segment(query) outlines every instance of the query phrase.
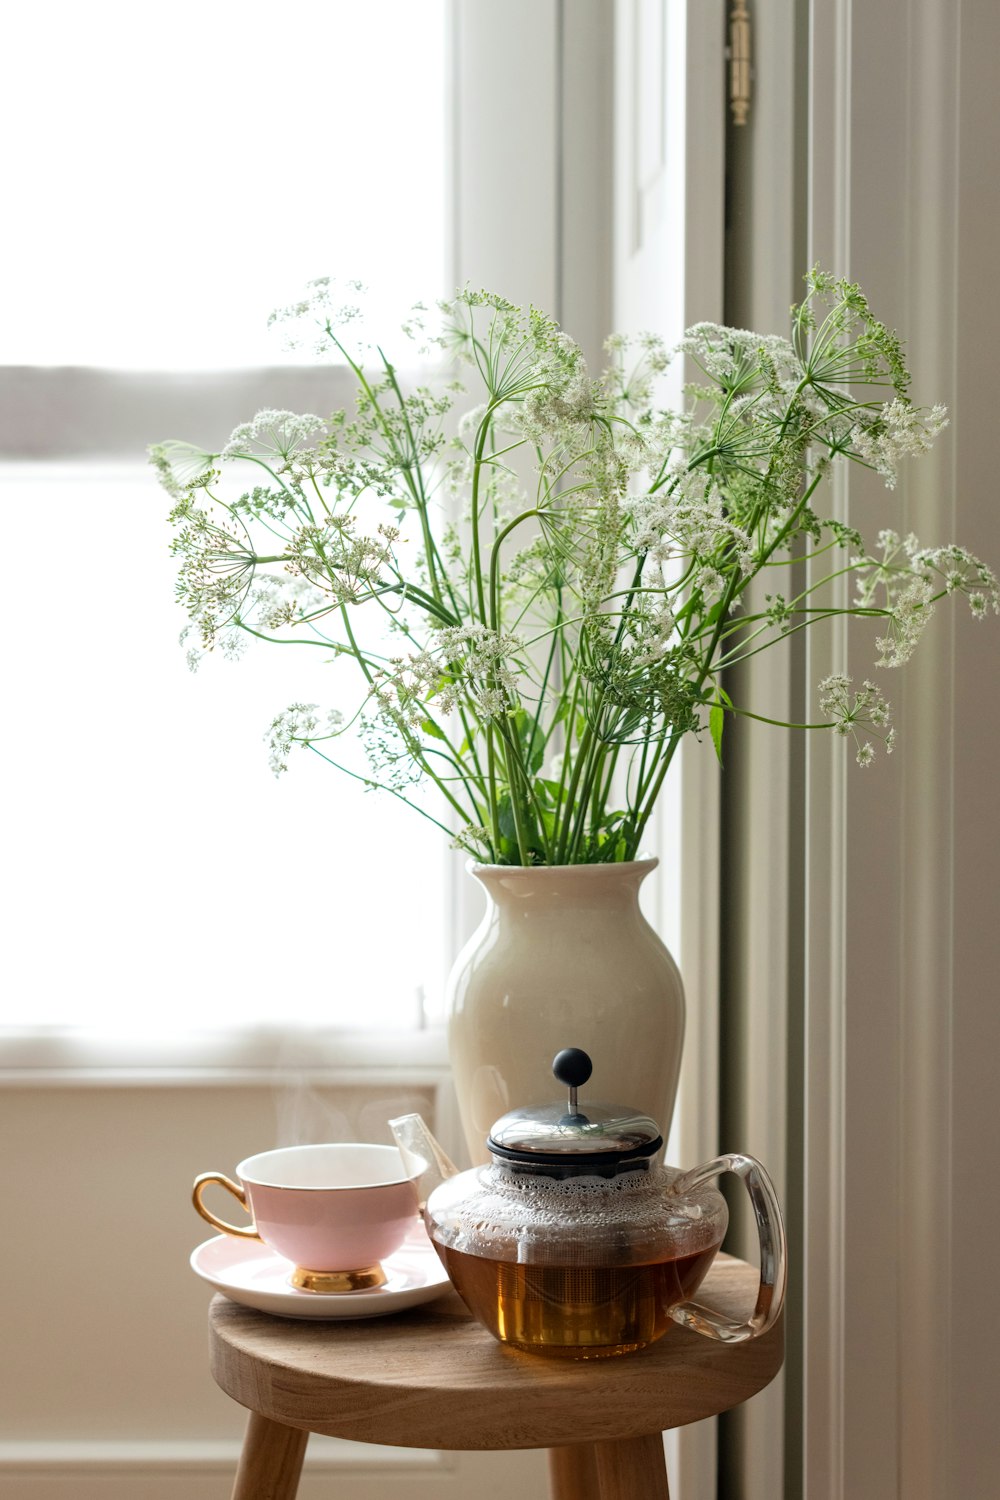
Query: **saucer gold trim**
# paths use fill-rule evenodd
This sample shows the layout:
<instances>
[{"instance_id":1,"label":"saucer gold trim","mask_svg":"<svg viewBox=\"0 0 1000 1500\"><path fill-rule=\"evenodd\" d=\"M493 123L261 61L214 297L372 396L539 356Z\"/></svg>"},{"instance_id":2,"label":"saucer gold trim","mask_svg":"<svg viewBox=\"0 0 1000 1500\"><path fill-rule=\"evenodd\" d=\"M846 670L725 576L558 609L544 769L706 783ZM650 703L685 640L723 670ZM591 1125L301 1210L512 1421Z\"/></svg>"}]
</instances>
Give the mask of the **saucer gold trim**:
<instances>
[{"instance_id":1,"label":"saucer gold trim","mask_svg":"<svg viewBox=\"0 0 1000 1500\"><path fill-rule=\"evenodd\" d=\"M335 1294L376 1289L386 1283L388 1276L380 1264L368 1267L338 1272L319 1272L296 1266L289 1279L290 1285L299 1290L323 1294Z\"/></svg>"}]
</instances>

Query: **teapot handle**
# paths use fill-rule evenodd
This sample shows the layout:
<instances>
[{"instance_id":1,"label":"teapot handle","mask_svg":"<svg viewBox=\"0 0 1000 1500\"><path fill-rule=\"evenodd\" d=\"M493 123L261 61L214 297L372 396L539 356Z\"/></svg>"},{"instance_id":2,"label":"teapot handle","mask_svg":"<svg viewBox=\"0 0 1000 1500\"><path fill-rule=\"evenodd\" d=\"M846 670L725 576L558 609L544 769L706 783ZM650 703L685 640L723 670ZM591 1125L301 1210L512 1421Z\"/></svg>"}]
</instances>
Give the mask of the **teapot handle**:
<instances>
[{"instance_id":1,"label":"teapot handle","mask_svg":"<svg viewBox=\"0 0 1000 1500\"><path fill-rule=\"evenodd\" d=\"M743 1180L749 1194L758 1228L760 1251L760 1280L755 1309L747 1322L737 1323L693 1301L673 1306L669 1315L679 1323L711 1338L727 1343L743 1342L764 1333L775 1322L783 1305L786 1282L786 1239L781 1213L774 1187L765 1169L753 1158L736 1154L721 1156L675 1180L669 1191L678 1195L690 1193L728 1170Z\"/></svg>"}]
</instances>

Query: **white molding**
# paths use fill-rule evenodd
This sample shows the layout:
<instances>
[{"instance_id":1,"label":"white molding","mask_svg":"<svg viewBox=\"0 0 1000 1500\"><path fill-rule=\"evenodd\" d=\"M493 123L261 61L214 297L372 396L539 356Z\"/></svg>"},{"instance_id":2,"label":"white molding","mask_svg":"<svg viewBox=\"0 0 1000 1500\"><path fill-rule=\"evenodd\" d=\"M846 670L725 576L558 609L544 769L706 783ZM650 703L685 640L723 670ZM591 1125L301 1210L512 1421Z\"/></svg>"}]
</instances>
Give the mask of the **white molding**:
<instances>
[{"instance_id":1,"label":"white molding","mask_svg":"<svg viewBox=\"0 0 1000 1500\"><path fill-rule=\"evenodd\" d=\"M900 863L905 875L900 923L900 1186L899 1190L900 1308L923 1307L922 1317L900 1316L899 1487L908 1500L931 1500L960 1490L954 1478L950 1413L953 1396L952 1365L960 1344L953 1331L952 1178L955 996L955 780L958 697L955 666L955 610L943 608L909 667L901 714L902 804ZM909 9L907 76L911 80L908 119L905 327L921 331L909 339L916 399L956 405L959 251L960 36L953 8L934 0L917 0ZM930 545L962 537L969 501L958 488L957 441L951 440L916 467L904 493L906 525Z\"/></svg>"},{"instance_id":2,"label":"white molding","mask_svg":"<svg viewBox=\"0 0 1000 1500\"><path fill-rule=\"evenodd\" d=\"M559 210L557 225L558 297L555 314L581 348L592 370L605 364L604 341L612 330L612 245L608 225L612 210L613 100L613 60L614 7L601 0L558 0L557 31L559 62L560 133L558 158Z\"/></svg>"},{"instance_id":3,"label":"white molding","mask_svg":"<svg viewBox=\"0 0 1000 1500\"><path fill-rule=\"evenodd\" d=\"M808 748L806 774L807 837L805 994L804 1263L801 1268L804 1311L803 1430L805 1489L811 1500L841 1500L842 1486L844 1359L844 1026L845 762L834 753L844 746L825 738ZM828 674L835 654L831 643L811 642L808 657L808 682Z\"/></svg>"},{"instance_id":4,"label":"white molding","mask_svg":"<svg viewBox=\"0 0 1000 1500\"><path fill-rule=\"evenodd\" d=\"M0 1500L120 1500L210 1500L228 1493L237 1471L241 1444L237 1441L174 1440L133 1442L114 1440L101 1442L0 1443ZM312 1436L307 1447L299 1491L302 1500L317 1500L333 1490L385 1500L390 1496L428 1497L447 1493L463 1480L459 1455L440 1452L365 1445Z\"/></svg>"},{"instance_id":5,"label":"white molding","mask_svg":"<svg viewBox=\"0 0 1000 1500\"><path fill-rule=\"evenodd\" d=\"M690 1010L686 1044L691 1064L680 1123L687 1163L709 1159L718 1151L720 859L720 803L719 766L708 739L698 746L689 741L682 752L681 773L682 954ZM725 36L723 8L688 0L685 6L667 4L668 45L680 46L684 77L682 157L673 160L683 173L683 326L702 320L722 322L724 291ZM717 1488L717 1425L713 1420L683 1430L677 1441L677 1475L681 1494L691 1500L710 1500ZM674 18L683 15L683 31Z\"/></svg>"},{"instance_id":6,"label":"white molding","mask_svg":"<svg viewBox=\"0 0 1000 1500\"><path fill-rule=\"evenodd\" d=\"M228 1068L224 1069L70 1068L0 1069L0 1089L99 1088L178 1089L231 1087L235 1088L342 1087L358 1088L396 1086L403 1082L419 1087L436 1087L447 1071L446 1062L433 1069L412 1068L401 1063L397 1069L328 1069L284 1070Z\"/></svg>"},{"instance_id":7,"label":"white molding","mask_svg":"<svg viewBox=\"0 0 1000 1500\"><path fill-rule=\"evenodd\" d=\"M144 1035L113 1034L109 1029L88 1031L84 1028L0 1029L0 1087L180 1087L312 1084L350 1086L382 1085L401 1081L436 1085L447 1073L446 1041L442 1026L410 1031L330 1031L305 1026L294 1028L268 1027Z\"/></svg>"},{"instance_id":8,"label":"white molding","mask_svg":"<svg viewBox=\"0 0 1000 1500\"><path fill-rule=\"evenodd\" d=\"M120 458L141 464L148 444L181 433L211 448L256 409L279 407L297 411L328 411L349 401L354 387L345 367L332 364L286 365L223 371L163 372L70 367L0 366L0 459L48 463L62 458L88 461Z\"/></svg>"},{"instance_id":9,"label":"white molding","mask_svg":"<svg viewBox=\"0 0 1000 1500\"><path fill-rule=\"evenodd\" d=\"M497 291L520 306L531 303L553 313L558 295L559 126L557 76L558 21L556 0L506 0L501 26L492 8L471 0L453 0L455 64L454 185L454 272L458 282ZM519 107L518 101L532 101L532 108Z\"/></svg>"},{"instance_id":10,"label":"white molding","mask_svg":"<svg viewBox=\"0 0 1000 1500\"><path fill-rule=\"evenodd\" d=\"M813 1500L846 1500L843 1489L844 1409L844 1028L845 980L844 972L846 847L844 746L826 736L809 739L806 758L806 859L804 1241L803 1491ZM839 274L849 274L851 120L850 116L852 0L811 5L808 177L808 261L822 260ZM844 668L845 631L807 638L807 690L830 671ZM844 515L847 496L841 471L836 480L834 513Z\"/></svg>"},{"instance_id":11,"label":"white molding","mask_svg":"<svg viewBox=\"0 0 1000 1500\"><path fill-rule=\"evenodd\" d=\"M236 1473L242 1443L236 1440L156 1439L152 1440L34 1441L0 1440L0 1485L15 1479L48 1478L91 1480L101 1477L144 1479L160 1476L194 1478ZM430 1471L449 1472L455 1465L454 1455L443 1451L383 1446L315 1436L309 1438L304 1464L304 1472L336 1474L389 1471L401 1476L408 1471L425 1475Z\"/></svg>"}]
</instances>

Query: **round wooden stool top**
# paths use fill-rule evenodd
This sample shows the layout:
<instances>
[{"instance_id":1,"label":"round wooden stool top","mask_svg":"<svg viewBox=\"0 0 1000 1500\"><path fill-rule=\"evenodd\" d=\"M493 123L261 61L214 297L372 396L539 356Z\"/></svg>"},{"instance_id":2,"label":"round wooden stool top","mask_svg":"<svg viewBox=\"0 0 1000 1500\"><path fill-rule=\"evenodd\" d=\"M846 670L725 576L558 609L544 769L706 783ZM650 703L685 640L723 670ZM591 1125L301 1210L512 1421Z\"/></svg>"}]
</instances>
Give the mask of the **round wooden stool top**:
<instances>
[{"instance_id":1,"label":"round wooden stool top","mask_svg":"<svg viewBox=\"0 0 1000 1500\"><path fill-rule=\"evenodd\" d=\"M422 1448L482 1450L548 1447L629 1439L688 1424L742 1403L770 1382L783 1363L783 1333L780 1319L768 1333L742 1344L726 1345L678 1326L645 1351L587 1362L531 1355L501 1345L469 1315L455 1293L449 1293L434 1302L389 1318L334 1322L278 1319L215 1296L210 1311L211 1369L217 1384L239 1404L287 1427L364 1442ZM718 1256L696 1298L735 1319L747 1316L757 1295L758 1271L735 1258Z\"/></svg>"}]
</instances>

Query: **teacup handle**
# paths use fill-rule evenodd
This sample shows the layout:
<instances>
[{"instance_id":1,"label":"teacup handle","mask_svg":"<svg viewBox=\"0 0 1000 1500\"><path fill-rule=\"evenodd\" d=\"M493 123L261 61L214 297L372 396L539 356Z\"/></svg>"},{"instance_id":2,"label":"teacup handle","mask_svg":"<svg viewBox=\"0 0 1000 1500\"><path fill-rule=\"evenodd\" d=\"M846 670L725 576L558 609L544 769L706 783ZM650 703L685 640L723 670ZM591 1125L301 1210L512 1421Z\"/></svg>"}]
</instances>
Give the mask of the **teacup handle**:
<instances>
[{"instance_id":1,"label":"teacup handle","mask_svg":"<svg viewBox=\"0 0 1000 1500\"><path fill-rule=\"evenodd\" d=\"M728 1170L742 1179L750 1196L758 1229L760 1252L760 1280L755 1309L747 1322L738 1323L694 1302L683 1303L670 1308L670 1316L679 1323L711 1338L727 1343L743 1342L764 1333L775 1322L783 1305L786 1282L786 1241L781 1213L774 1187L764 1167L753 1158L736 1154L721 1156L675 1180L669 1191L682 1196L713 1180Z\"/></svg>"},{"instance_id":2,"label":"teacup handle","mask_svg":"<svg viewBox=\"0 0 1000 1500\"><path fill-rule=\"evenodd\" d=\"M208 1183L217 1183L233 1195L244 1209L248 1212L245 1189L224 1175L216 1172L207 1172L199 1175L194 1182L192 1196L194 1206L198 1213L212 1226L230 1235L256 1240L260 1240L260 1236L254 1226L235 1226L221 1220L206 1207L202 1200L202 1194Z\"/></svg>"}]
</instances>

